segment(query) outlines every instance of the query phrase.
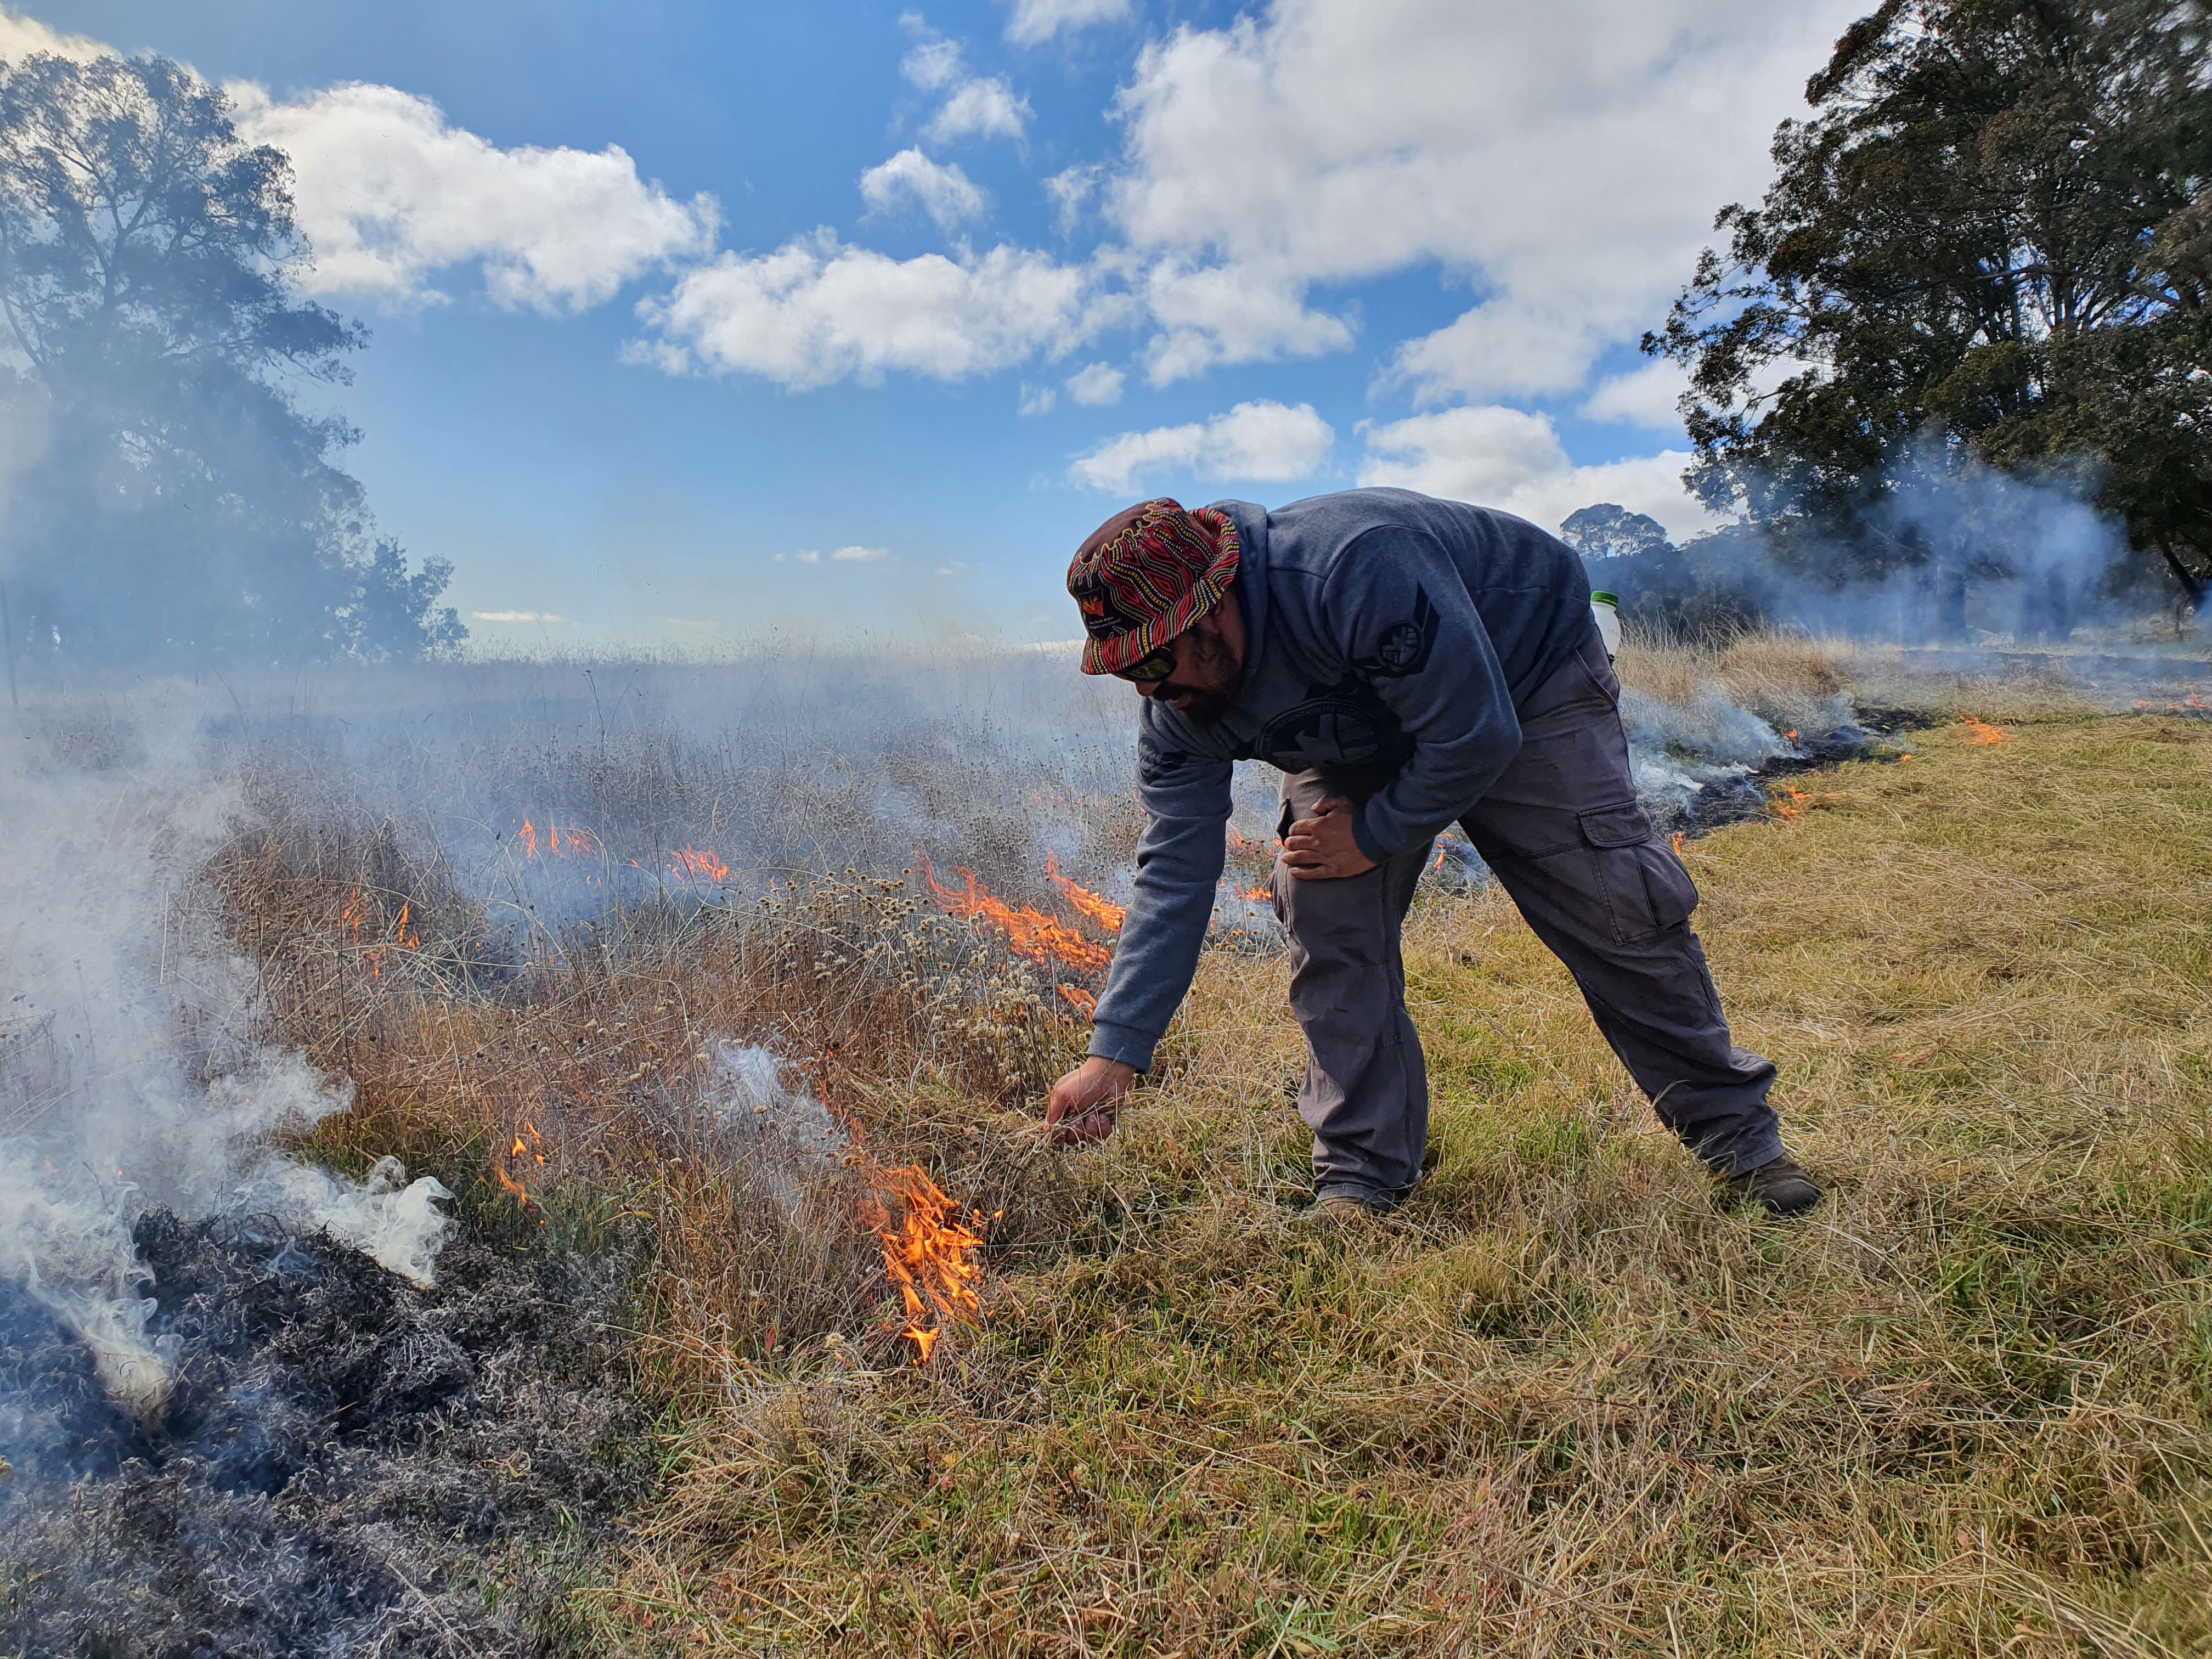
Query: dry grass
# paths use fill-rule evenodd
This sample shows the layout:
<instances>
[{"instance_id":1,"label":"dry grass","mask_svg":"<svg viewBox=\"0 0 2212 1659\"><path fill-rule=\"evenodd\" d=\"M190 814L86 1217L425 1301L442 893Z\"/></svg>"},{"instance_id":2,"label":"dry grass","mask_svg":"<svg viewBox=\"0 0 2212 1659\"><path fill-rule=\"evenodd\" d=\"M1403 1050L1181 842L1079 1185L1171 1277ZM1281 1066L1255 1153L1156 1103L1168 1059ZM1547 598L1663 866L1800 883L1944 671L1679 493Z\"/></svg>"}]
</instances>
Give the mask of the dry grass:
<instances>
[{"instance_id":1,"label":"dry grass","mask_svg":"<svg viewBox=\"0 0 2212 1659\"><path fill-rule=\"evenodd\" d=\"M320 1126L308 1150L356 1170L386 1151L447 1182L471 1225L525 1249L641 1248L641 1370L672 1401L664 1501L574 1606L586 1651L1089 1654L2212 1654L2212 724L2097 717L2041 669L1990 678L1936 659L1769 635L1698 647L1633 644L1623 681L1675 703L1712 680L1775 724L1800 725L1848 683L1861 697L2020 724L1995 745L1951 726L1911 734L1910 760L1850 765L1811 787L1799 815L1692 842L1707 946L1742 1040L1776 1058L1792 1146L1835 1186L1833 1202L1794 1228L1723 1212L1601 1045L1565 974L1498 896L1424 901L1407 940L1412 994L1437 1090L1433 1177L1402 1218L1348 1236L1305 1221L1306 1140L1286 1096L1303 1055L1276 958L1215 951L1122 1134L1098 1153L1055 1154L1035 1133L1036 1098L1082 1036L1034 979L890 879L816 878L738 909L678 899L592 928L537 929L511 960L437 858L271 775L260 787L265 827L219 861L234 939L260 965L271 1030L359 1085L356 1111ZM990 1220L990 1319L924 1371L903 1365L874 1240L857 1223L865 1170L795 1162L778 1139L714 1109L714 1040L770 1042L889 1164L914 1161ZM919 769L907 782L934 823L990 858L989 791ZM1094 789L1079 817L1101 858L1126 851L1126 803ZM817 787L792 846L857 806Z\"/></svg>"},{"instance_id":2,"label":"dry grass","mask_svg":"<svg viewBox=\"0 0 2212 1659\"><path fill-rule=\"evenodd\" d=\"M1747 632L1717 641L1684 641L1632 627L1615 665L1622 684L1668 704L1687 708L1702 685L1717 683L1732 700L1782 731L1801 728L1825 732L1849 679L1854 648L1848 641L1812 638L1773 629Z\"/></svg>"},{"instance_id":3,"label":"dry grass","mask_svg":"<svg viewBox=\"0 0 2212 1659\"><path fill-rule=\"evenodd\" d=\"M1715 638L1686 640L1630 625L1617 668L1623 684L1667 703L1687 707L1702 684L1718 683L1734 700L1779 729L1820 730L1838 692L1847 690L1862 707L1910 710L1939 719L1972 715L1990 720L2077 719L2114 711L2203 713L2208 688L2203 650L2125 642L2041 647L1899 646L1764 629Z\"/></svg>"},{"instance_id":4,"label":"dry grass","mask_svg":"<svg viewBox=\"0 0 2212 1659\"><path fill-rule=\"evenodd\" d=\"M1104 1152L1030 1167L1087 1189L1090 1230L1000 1270L987 1334L927 1373L867 1364L841 1344L793 1352L673 1433L669 1497L616 1577L578 1603L608 1651L1056 1654L1574 1653L2201 1654L2212 1650L2212 1076L2206 986L2212 963L2212 726L2150 718L2044 722L1976 747L1956 727L1916 735L1911 762L1846 766L1800 818L1729 830L1692 848L1715 970L1744 1039L1777 1059L1792 1145L1836 1189L1832 1204L1797 1227L1722 1212L1595 1037L1566 978L1500 899L1433 902L1409 934L1412 988L1437 1091L1435 1176L1403 1220L1346 1236L1308 1225L1282 1200L1304 1188L1304 1139L1284 1094L1299 1054L1276 962L1215 952L1166 1051L1169 1063Z\"/></svg>"}]
</instances>

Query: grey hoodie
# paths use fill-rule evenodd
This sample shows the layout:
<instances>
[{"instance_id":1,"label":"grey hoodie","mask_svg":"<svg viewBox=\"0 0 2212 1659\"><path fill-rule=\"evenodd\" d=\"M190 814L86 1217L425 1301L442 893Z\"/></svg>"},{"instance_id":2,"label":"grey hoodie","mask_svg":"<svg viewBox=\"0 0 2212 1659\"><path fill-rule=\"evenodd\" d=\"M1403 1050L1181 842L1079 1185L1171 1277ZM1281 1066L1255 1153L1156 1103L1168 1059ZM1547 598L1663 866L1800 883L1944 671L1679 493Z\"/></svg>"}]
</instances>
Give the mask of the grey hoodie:
<instances>
[{"instance_id":1,"label":"grey hoodie","mask_svg":"<svg viewBox=\"0 0 2212 1659\"><path fill-rule=\"evenodd\" d=\"M1508 514L1393 489L1316 496L1273 511L1232 500L1212 504L1236 520L1243 546L1235 592L1247 630L1245 670L1232 708L1216 725L1200 726L1154 700L1142 702L1138 752L1140 795L1150 821L1139 843L1134 890L1097 1016L1091 1052L1144 1070L1194 976L1222 872L1234 761L1255 758L1291 772L1321 769L1351 793L1372 793L1354 823L1358 846L1376 861L1424 844L1472 807L1520 749L1516 708L1594 630L1587 577L1574 550L1534 526Z\"/></svg>"}]
</instances>

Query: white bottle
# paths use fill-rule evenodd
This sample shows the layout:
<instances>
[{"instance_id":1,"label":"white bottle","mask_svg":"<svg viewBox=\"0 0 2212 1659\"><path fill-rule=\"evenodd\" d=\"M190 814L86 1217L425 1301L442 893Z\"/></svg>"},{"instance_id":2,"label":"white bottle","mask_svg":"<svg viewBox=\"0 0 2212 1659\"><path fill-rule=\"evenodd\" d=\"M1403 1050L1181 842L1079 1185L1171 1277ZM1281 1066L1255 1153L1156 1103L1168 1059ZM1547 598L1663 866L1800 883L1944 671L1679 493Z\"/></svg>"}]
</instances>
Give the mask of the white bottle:
<instances>
[{"instance_id":1,"label":"white bottle","mask_svg":"<svg viewBox=\"0 0 2212 1659\"><path fill-rule=\"evenodd\" d=\"M1591 611L1601 633L1609 660L1617 657L1620 641L1620 628L1618 612L1618 597L1610 592L1598 591L1591 594Z\"/></svg>"}]
</instances>

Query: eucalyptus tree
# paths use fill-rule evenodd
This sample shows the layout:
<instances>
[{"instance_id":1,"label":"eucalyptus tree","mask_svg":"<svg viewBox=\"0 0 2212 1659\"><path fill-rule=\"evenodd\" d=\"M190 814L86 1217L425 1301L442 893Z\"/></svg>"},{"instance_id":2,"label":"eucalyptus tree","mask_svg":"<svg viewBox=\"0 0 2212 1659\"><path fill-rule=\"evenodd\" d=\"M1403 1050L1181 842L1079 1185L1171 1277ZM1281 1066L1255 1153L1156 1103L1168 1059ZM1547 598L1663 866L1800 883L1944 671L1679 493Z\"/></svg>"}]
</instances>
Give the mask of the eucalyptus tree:
<instances>
[{"instance_id":1,"label":"eucalyptus tree","mask_svg":"<svg viewBox=\"0 0 2212 1659\"><path fill-rule=\"evenodd\" d=\"M2118 580L2160 572L2195 599L2212 576L2212 103L2206 8L2192 0L1891 0L1848 30L1807 89L1812 118L1783 124L1772 146L1778 176L1760 204L1723 209L1726 253L1707 249L1665 326L1644 343L1691 369L1683 409L1697 457L1687 480L1710 506L1750 518L1784 564L1839 579L1920 571L1942 626L1960 626L1968 575L2008 569L2018 522L1978 512L1945 481L1991 465L2091 501L2122 522L2135 557Z\"/></svg>"},{"instance_id":2,"label":"eucalyptus tree","mask_svg":"<svg viewBox=\"0 0 2212 1659\"><path fill-rule=\"evenodd\" d=\"M396 546L374 536L361 485L340 463L356 434L338 415L303 408L304 389L348 383L347 357L367 343L364 328L297 295L295 279L312 257L294 222L289 162L281 152L240 138L222 93L167 59L36 56L0 66L0 571L9 581L17 638L80 656L151 664L417 652L459 639L458 619L434 605L451 568L434 560L411 575Z\"/></svg>"}]
</instances>

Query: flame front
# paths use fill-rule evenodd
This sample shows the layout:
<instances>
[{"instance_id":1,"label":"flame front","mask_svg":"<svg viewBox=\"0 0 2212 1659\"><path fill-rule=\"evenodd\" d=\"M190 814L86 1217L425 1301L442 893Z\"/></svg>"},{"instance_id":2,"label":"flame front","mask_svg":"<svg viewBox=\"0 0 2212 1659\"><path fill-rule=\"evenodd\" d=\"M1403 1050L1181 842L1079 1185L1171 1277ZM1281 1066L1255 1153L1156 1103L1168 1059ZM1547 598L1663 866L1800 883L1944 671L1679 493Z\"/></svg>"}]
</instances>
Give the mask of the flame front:
<instances>
[{"instance_id":1,"label":"flame front","mask_svg":"<svg viewBox=\"0 0 2212 1659\"><path fill-rule=\"evenodd\" d=\"M1096 1015L1096 997L1082 988L1062 984L1056 987L1059 994L1079 1012L1087 1018Z\"/></svg>"},{"instance_id":2,"label":"flame front","mask_svg":"<svg viewBox=\"0 0 2212 1659\"><path fill-rule=\"evenodd\" d=\"M1043 966L1060 966L1086 974L1103 972L1113 955L1107 947L1093 943L1068 925L1031 908L1010 906L990 894L970 869L956 866L955 873L964 882L962 890L954 891L938 883L927 860L919 860L922 877L941 907L949 914L965 919L988 921L1003 933L1013 954Z\"/></svg>"},{"instance_id":3,"label":"flame front","mask_svg":"<svg viewBox=\"0 0 2212 1659\"><path fill-rule=\"evenodd\" d=\"M1776 815L1785 821L1792 820L1802 815L1807 803L1814 799L1813 796L1791 786L1786 786L1773 796L1770 804Z\"/></svg>"},{"instance_id":4,"label":"flame front","mask_svg":"<svg viewBox=\"0 0 2212 1659\"><path fill-rule=\"evenodd\" d=\"M730 867L710 849L698 849L688 845L672 855L672 872L679 877L700 878L719 883L726 881Z\"/></svg>"},{"instance_id":5,"label":"flame front","mask_svg":"<svg viewBox=\"0 0 2212 1659\"><path fill-rule=\"evenodd\" d=\"M596 838L589 832L573 826L564 833L550 818L541 842L540 832L532 818L526 817L512 835L512 844L520 850L526 860L534 860L542 855L568 857L596 856L599 850Z\"/></svg>"},{"instance_id":6,"label":"flame front","mask_svg":"<svg viewBox=\"0 0 2212 1659\"><path fill-rule=\"evenodd\" d=\"M1239 897L1255 903L1272 903L1274 896L1271 888L1261 886L1237 889Z\"/></svg>"},{"instance_id":7,"label":"flame front","mask_svg":"<svg viewBox=\"0 0 2212 1659\"><path fill-rule=\"evenodd\" d=\"M1096 892L1083 886L1061 874L1057 866L1056 856L1048 853L1046 873L1049 880L1073 907L1110 933L1119 933L1126 916L1126 907L1112 903Z\"/></svg>"},{"instance_id":8,"label":"flame front","mask_svg":"<svg viewBox=\"0 0 2212 1659\"><path fill-rule=\"evenodd\" d=\"M880 1239L889 1279L900 1294L907 1322L901 1336L914 1346L915 1364L926 1363L950 1326L980 1324L982 1307L975 1287L983 1269L975 1256L983 1243L979 1231L962 1223L954 1203L916 1166L896 1170L870 1169L877 1194L863 1202L863 1217ZM968 1218L980 1229L983 1219L971 1212Z\"/></svg>"},{"instance_id":9,"label":"flame front","mask_svg":"<svg viewBox=\"0 0 2212 1659\"><path fill-rule=\"evenodd\" d=\"M2006 729L1985 722L1972 716L1966 716L1962 722L1967 732L1967 740L1970 746L1992 746L2008 742L2009 733Z\"/></svg>"}]
</instances>

